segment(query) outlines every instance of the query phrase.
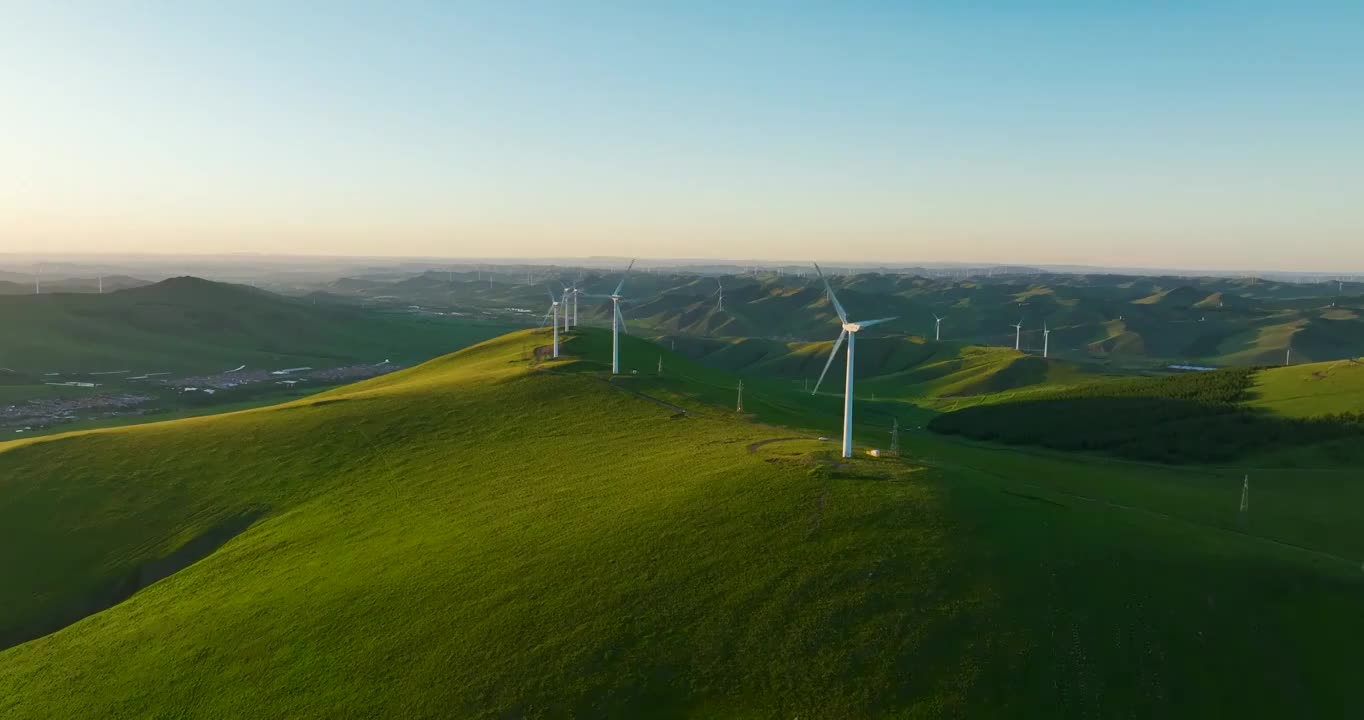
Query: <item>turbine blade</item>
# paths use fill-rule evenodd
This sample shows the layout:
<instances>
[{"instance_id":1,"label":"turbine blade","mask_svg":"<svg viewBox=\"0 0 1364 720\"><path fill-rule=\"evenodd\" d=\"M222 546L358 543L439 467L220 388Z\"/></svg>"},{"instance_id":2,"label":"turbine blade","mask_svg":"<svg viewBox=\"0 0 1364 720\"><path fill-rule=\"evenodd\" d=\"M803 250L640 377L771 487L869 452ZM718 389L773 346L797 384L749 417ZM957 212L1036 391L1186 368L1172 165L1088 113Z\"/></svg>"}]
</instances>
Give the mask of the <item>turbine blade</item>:
<instances>
[{"instance_id":1,"label":"turbine blade","mask_svg":"<svg viewBox=\"0 0 1364 720\"><path fill-rule=\"evenodd\" d=\"M824 284L830 300L840 320L844 324L848 323L847 314L839 302L829 283L823 274L817 263L813 263L820 278Z\"/></svg>"},{"instance_id":2,"label":"turbine blade","mask_svg":"<svg viewBox=\"0 0 1364 720\"><path fill-rule=\"evenodd\" d=\"M828 360L814 388L811 393L813 395L817 393L819 387L822 382L847 335L847 329L841 331L839 336L834 344Z\"/></svg>"},{"instance_id":3,"label":"turbine blade","mask_svg":"<svg viewBox=\"0 0 1364 720\"><path fill-rule=\"evenodd\" d=\"M620 295L621 292L635 261L633 258L627 267L627 269L623 275L614 293L616 295Z\"/></svg>"},{"instance_id":4,"label":"turbine blade","mask_svg":"<svg viewBox=\"0 0 1364 720\"><path fill-rule=\"evenodd\" d=\"M861 328L869 327L897 319L895 316L867 321L858 321L856 324Z\"/></svg>"},{"instance_id":5,"label":"turbine blade","mask_svg":"<svg viewBox=\"0 0 1364 720\"><path fill-rule=\"evenodd\" d=\"M628 328L620 308L620 304L615 302L615 312L617 316L620 330L625 333L629 334Z\"/></svg>"}]
</instances>

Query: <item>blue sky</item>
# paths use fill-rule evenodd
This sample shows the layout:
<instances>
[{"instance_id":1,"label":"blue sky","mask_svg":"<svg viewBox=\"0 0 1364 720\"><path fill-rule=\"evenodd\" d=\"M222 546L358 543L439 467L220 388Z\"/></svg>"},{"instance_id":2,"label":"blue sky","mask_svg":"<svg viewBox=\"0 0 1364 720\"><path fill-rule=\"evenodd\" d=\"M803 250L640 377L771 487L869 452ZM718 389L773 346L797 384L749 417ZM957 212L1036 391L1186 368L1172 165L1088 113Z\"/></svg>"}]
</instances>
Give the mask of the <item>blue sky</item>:
<instances>
[{"instance_id":1,"label":"blue sky","mask_svg":"<svg viewBox=\"0 0 1364 720\"><path fill-rule=\"evenodd\" d=\"M684 257L1029 262L1364 271L1364 7L1356 3L747 3L517 3L109 2L0 5L0 251L263 252L382 255L521 256L598 254Z\"/></svg>"}]
</instances>

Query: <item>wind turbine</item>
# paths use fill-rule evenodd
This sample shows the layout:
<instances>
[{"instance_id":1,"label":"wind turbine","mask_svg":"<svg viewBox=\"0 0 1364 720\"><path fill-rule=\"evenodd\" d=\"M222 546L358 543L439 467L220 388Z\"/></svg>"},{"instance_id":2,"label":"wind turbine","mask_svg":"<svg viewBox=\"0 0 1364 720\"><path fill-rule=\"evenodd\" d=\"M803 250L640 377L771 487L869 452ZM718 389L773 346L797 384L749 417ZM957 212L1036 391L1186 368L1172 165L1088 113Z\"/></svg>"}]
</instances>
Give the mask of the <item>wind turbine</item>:
<instances>
[{"instance_id":1,"label":"wind turbine","mask_svg":"<svg viewBox=\"0 0 1364 720\"><path fill-rule=\"evenodd\" d=\"M552 358L559 358L559 324L558 309L560 302L554 296L552 290L547 290L551 301L551 305L546 315L546 320L552 319L553 323L553 339Z\"/></svg>"},{"instance_id":2,"label":"wind turbine","mask_svg":"<svg viewBox=\"0 0 1364 720\"><path fill-rule=\"evenodd\" d=\"M827 294L838 316L842 326L840 334L834 344L829 358L811 395L816 393L843 342L847 340L845 393L842 457L847 458L852 457L852 427L853 415L855 340L856 333L863 329L895 319L891 317L865 321L851 322L816 262L815 267L825 285Z\"/></svg>"},{"instance_id":3,"label":"wind turbine","mask_svg":"<svg viewBox=\"0 0 1364 720\"><path fill-rule=\"evenodd\" d=\"M619 333L625 327L619 304L622 299L621 292L635 261L632 259L616 288L608 297L612 302L613 306L612 329L612 375L619 374L620 369L619 354ZM592 297L602 297L600 296L588 296Z\"/></svg>"},{"instance_id":4,"label":"wind turbine","mask_svg":"<svg viewBox=\"0 0 1364 720\"><path fill-rule=\"evenodd\" d=\"M1049 345L1049 330L1046 324L1044 322L1044 331L1043 329L1044 340L1043 357L1044 359L1048 357Z\"/></svg>"},{"instance_id":5,"label":"wind turbine","mask_svg":"<svg viewBox=\"0 0 1364 720\"><path fill-rule=\"evenodd\" d=\"M934 314L935 322L935 341L940 341L940 330L941 322L944 318L935 315Z\"/></svg>"},{"instance_id":6,"label":"wind turbine","mask_svg":"<svg viewBox=\"0 0 1364 720\"><path fill-rule=\"evenodd\" d=\"M716 278L718 288L716 294L718 297L716 312L724 312L723 301L723 286L719 277Z\"/></svg>"},{"instance_id":7,"label":"wind turbine","mask_svg":"<svg viewBox=\"0 0 1364 720\"><path fill-rule=\"evenodd\" d=\"M563 329L566 333L570 328L570 321L569 304L575 288L564 286L562 290L562 301L564 305L562 316Z\"/></svg>"},{"instance_id":8,"label":"wind turbine","mask_svg":"<svg viewBox=\"0 0 1364 720\"><path fill-rule=\"evenodd\" d=\"M1021 321L1013 326L1016 328L1016 335L1015 350L1017 351L1021 349L1021 328L1022 324Z\"/></svg>"}]
</instances>

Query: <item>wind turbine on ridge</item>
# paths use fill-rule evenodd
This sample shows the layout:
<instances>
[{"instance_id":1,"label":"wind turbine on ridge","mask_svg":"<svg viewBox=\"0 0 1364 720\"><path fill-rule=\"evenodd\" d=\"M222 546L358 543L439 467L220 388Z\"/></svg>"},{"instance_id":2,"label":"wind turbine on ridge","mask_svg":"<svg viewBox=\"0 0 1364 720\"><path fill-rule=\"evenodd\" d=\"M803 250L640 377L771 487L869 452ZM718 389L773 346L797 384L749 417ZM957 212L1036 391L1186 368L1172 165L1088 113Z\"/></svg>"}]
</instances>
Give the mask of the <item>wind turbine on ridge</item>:
<instances>
[{"instance_id":1,"label":"wind turbine on ridge","mask_svg":"<svg viewBox=\"0 0 1364 720\"><path fill-rule=\"evenodd\" d=\"M564 284L562 291L562 301L564 305L562 316L563 329L566 333L570 328L570 317L569 310L570 300L573 296L575 288Z\"/></svg>"},{"instance_id":2,"label":"wind turbine on ridge","mask_svg":"<svg viewBox=\"0 0 1364 720\"><path fill-rule=\"evenodd\" d=\"M623 298L621 291L636 260L632 259L614 291L609 295L586 295L587 297L600 298L609 298L612 302L612 375L619 374L620 369L619 354L619 333L624 327L624 322L619 305Z\"/></svg>"},{"instance_id":3,"label":"wind turbine on ridge","mask_svg":"<svg viewBox=\"0 0 1364 720\"><path fill-rule=\"evenodd\" d=\"M579 275L580 280L575 280L573 284L573 303L572 322L573 326L579 326L579 320L578 307L579 303L578 298L581 294L581 290L577 287L577 283L581 280L583 276Z\"/></svg>"},{"instance_id":4,"label":"wind turbine on ridge","mask_svg":"<svg viewBox=\"0 0 1364 720\"><path fill-rule=\"evenodd\" d=\"M852 432L854 385L855 334L863 329L895 319L890 317L866 321L851 322L816 262L815 267L820 278L824 282L829 299L837 314L842 326L840 334L834 344L828 360L811 394L815 395L845 338L847 342L845 392L842 458L852 458Z\"/></svg>"},{"instance_id":5,"label":"wind turbine on ridge","mask_svg":"<svg viewBox=\"0 0 1364 720\"><path fill-rule=\"evenodd\" d=\"M547 289L551 301L551 305L546 315L546 320L553 320L553 334L552 357L559 358L559 323L558 310L560 302L554 296L553 291ZM541 323L543 328L544 322Z\"/></svg>"},{"instance_id":6,"label":"wind turbine on ridge","mask_svg":"<svg viewBox=\"0 0 1364 720\"><path fill-rule=\"evenodd\" d=\"M934 315L935 321L935 341L940 341L940 330L941 322L944 318Z\"/></svg>"},{"instance_id":7,"label":"wind turbine on ridge","mask_svg":"<svg viewBox=\"0 0 1364 720\"><path fill-rule=\"evenodd\" d=\"M1013 326L1016 328L1016 335L1015 350L1017 351L1021 349L1021 328L1022 324L1021 321Z\"/></svg>"},{"instance_id":8,"label":"wind turbine on ridge","mask_svg":"<svg viewBox=\"0 0 1364 720\"><path fill-rule=\"evenodd\" d=\"M718 276L716 279L718 287L716 294L718 298L717 304L715 312L724 312L723 301L723 286L720 278Z\"/></svg>"},{"instance_id":9,"label":"wind turbine on ridge","mask_svg":"<svg viewBox=\"0 0 1364 720\"><path fill-rule=\"evenodd\" d=\"M1045 322L1044 327L1043 334L1044 338L1043 357L1044 359L1048 357L1049 345L1049 330Z\"/></svg>"}]
</instances>

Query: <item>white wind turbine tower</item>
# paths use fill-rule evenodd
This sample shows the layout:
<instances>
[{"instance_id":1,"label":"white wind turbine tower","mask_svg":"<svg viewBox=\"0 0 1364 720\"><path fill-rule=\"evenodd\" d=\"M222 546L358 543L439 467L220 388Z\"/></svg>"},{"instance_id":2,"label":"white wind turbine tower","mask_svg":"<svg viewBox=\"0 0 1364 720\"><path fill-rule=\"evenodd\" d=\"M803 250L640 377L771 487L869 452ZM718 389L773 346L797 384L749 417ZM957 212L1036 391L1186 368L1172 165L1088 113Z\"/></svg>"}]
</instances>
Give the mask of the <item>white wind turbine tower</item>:
<instances>
[{"instance_id":1,"label":"white wind turbine tower","mask_svg":"<svg viewBox=\"0 0 1364 720\"><path fill-rule=\"evenodd\" d=\"M622 290L635 261L632 259L614 291L606 297L612 301L613 308L612 327L612 375L619 374L620 369L619 354L619 333L625 327L619 304L623 298L621 294ZM599 295L588 295L588 297L604 297Z\"/></svg>"},{"instance_id":2,"label":"white wind turbine tower","mask_svg":"<svg viewBox=\"0 0 1364 720\"><path fill-rule=\"evenodd\" d=\"M1044 338L1043 357L1044 359L1048 357L1049 345L1049 330L1046 324L1044 322L1044 327L1043 334Z\"/></svg>"},{"instance_id":3,"label":"white wind turbine tower","mask_svg":"<svg viewBox=\"0 0 1364 720\"><path fill-rule=\"evenodd\" d=\"M551 300L551 305L546 316L546 320L552 320L553 326L553 335L552 358L559 358L559 323L558 310L560 303L554 296L552 291L548 290L547 291Z\"/></svg>"},{"instance_id":4,"label":"white wind turbine tower","mask_svg":"<svg viewBox=\"0 0 1364 720\"><path fill-rule=\"evenodd\" d=\"M1017 351L1021 349L1021 328L1022 324L1021 321L1013 326L1016 328L1016 335L1015 350Z\"/></svg>"},{"instance_id":5,"label":"white wind turbine tower","mask_svg":"<svg viewBox=\"0 0 1364 720\"><path fill-rule=\"evenodd\" d=\"M720 278L718 276L716 279L718 287L717 291L715 294L718 298L715 312L724 312L723 301L723 286Z\"/></svg>"},{"instance_id":6,"label":"white wind turbine tower","mask_svg":"<svg viewBox=\"0 0 1364 720\"><path fill-rule=\"evenodd\" d=\"M815 394L843 342L847 341L845 394L842 457L847 458L852 457L852 435L854 380L855 339L856 333L863 329L895 319L891 317L865 321L853 322L849 321L847 315L817 264L814 265L826 287L826 291L842 325L842 330L834 344L828 361L812 393Z\"/></svg>"},{"instance_id":7,"label":"white wind turbine tower","mask_svg":"<svg viewBox=\"0 0 1364 720\"><path fill-rule=\"evenodd\" d=\"M562 290L561 301L564 306L562 316L563 329L566 333L570 328L570 321L569 304L574 291L573 287L564 286Z\"/></svg>"},{"instance_id":8,"label":"white wind turbine tower","mask_svg":"<svg viewBox=\"0 0 1364 720\"><path fill-rule=\"evenodd\" d=\"M935 341L940 341L940 330L941 322L944 318L935 315L934 314L935 322Z\"/></svg>"}]
</instances>

